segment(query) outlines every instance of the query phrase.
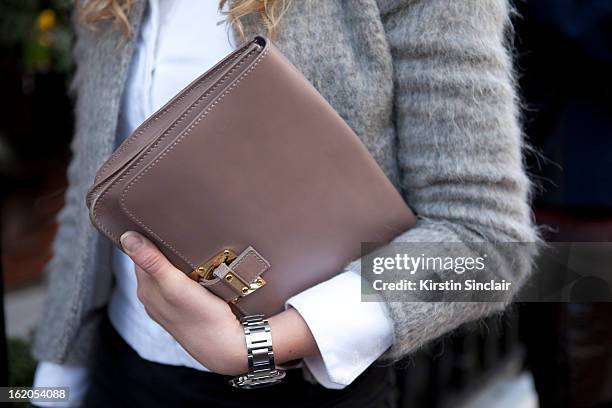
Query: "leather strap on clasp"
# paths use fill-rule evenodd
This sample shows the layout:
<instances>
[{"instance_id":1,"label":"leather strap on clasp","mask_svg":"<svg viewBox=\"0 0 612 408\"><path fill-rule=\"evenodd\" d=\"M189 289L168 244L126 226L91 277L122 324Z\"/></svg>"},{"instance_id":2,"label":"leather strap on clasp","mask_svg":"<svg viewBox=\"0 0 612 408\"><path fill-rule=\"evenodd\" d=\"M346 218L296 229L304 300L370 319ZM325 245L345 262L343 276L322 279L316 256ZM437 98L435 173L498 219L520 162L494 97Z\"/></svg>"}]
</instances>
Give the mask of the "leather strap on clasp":
<instances>
[{"instance_id":1,"label":"leather strap on clasp","mask_svg":"<svg viewBox=\"0 0 612 408\"><path fill-rule=\"evenodd\" d=\"M270 263L258 252L253 247L249 247L229 263L221 263L215 267L212 273L216 279L200 279L199 283L203 286L212 291L218 296L231 303L237 303L241 298L249 295L257 290L266 284L265 280L261 276L264 272L270 268Z\"/></svg>"}]
</instances>

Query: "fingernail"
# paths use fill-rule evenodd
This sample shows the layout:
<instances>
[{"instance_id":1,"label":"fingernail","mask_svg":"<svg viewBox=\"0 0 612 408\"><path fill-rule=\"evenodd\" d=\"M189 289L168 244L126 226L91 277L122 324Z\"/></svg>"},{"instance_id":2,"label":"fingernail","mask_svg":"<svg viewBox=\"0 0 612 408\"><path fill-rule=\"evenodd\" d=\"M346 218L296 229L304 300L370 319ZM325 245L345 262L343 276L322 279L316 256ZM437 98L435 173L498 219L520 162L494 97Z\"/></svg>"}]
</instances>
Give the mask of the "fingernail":
<instances>
[{"instance_id":1,"label":"fingernail","mask_svg":"<svg viewBox=\"0 0 612 408\"><path fill-rule=\"evenodd\" d=\"M126 252L134 252L138 250L143 244L143 240L140 234L134 232L128 231L121 236L120 240L123 247Z\"/></svg>"}]
</instances>

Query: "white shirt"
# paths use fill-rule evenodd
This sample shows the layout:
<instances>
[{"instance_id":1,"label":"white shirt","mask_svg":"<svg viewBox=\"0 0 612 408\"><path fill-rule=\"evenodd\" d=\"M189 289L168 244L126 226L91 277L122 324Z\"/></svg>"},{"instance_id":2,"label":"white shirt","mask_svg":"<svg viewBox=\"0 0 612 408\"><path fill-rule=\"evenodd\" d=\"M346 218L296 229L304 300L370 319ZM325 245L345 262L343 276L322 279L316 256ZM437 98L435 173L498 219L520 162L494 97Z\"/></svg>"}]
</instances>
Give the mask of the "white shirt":
<instances>
[{"instance_id":1,"label":"white shirt","mask_svg":"<svg viewBox=\"0 0 612 408\"><path fill-rule=\"evenodd\" d=\"M217 9L218 1L161 0L148 0L148 8L138 35L123 97L117 135L118 144L138 126L190 82L234 49L232 34L225 24L217 24L224 19ZM354 272L346 271L289 299L285 304L296 309L307 323L317 343L320 355L305 359L304 363L317 381L327 388L341 389L349 384L392 345L393 326L384 303L361 302L360 289L360 276ZM136 295L136 280L132 260L115 247L112 260L116 283L110 302L108 311L111 322L123 339L144 359L165 364L186 366L200 370L207 370L186 352L174 338L148 316ZM77 405L86 388L88 376L85 368L64 366L41 361L35 376L35 386L60 386L72 385L70 406Z\"/></svg>"}]
</instances>

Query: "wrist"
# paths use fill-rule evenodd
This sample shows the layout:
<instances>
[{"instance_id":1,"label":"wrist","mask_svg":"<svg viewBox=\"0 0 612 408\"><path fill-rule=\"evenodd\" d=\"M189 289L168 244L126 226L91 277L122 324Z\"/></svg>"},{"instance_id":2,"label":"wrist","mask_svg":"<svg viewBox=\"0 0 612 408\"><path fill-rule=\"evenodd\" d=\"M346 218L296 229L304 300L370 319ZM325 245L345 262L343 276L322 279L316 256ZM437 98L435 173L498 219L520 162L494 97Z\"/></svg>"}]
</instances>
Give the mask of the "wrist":
<instances>
[{"instance_id":1,"label":"wrist","mask_svg":"<svg viewBox=\"0 0 612 408\"><path fill-rule=\"evenodd\" d=\"M270 326L275 362L279 365L316 354L318 350L315 340L306 323L295 309L291 308L267 319ZM221 369L215 370L215 372L226 375L239 375L248 372L246 340L242 324L236 320L229 330L228 341L223 344L225 351Z\"/></svg>"},{"instance_id":2,"label":"wrist","mask_svg":"<svg viewBox=\"0 0 612 408\"><path fill-rule=\"evenodd\" d=\"M232 328L232 343L231 350L228 361L228 370L227 375L238 375L248 371L247 355L247 351L244 331L240 322L237 319Z\"/></svg>"},{"instance_id":3,"label":"wrist","mask_svg":"<svg viewBox=\"0 0 612 408\"><path fill-rule=\"evenodd\" d=\"M217 350L214 354L217 358L208 359L208 361L200 360L207 368L216 373L231 376L237 375L246 372L248 368L247 359L247 354L244 331L240 322L235 318L230 325L218 328L215 335L215 340L212 344L216 344Z\"/></svg>"},{"instance_id":4,"label":"wrist","mask_svg":"<svg viewBox=\"0 0 612 408\"><path fill-rule=\"evenodd\" d=\"M282 312L269 318L268 321L271 329L272 339L276 363L281 365L291 361L300 360L318 353L316 342L305 321L295 309L290 308Z\"/></svg>"}]
</instances>

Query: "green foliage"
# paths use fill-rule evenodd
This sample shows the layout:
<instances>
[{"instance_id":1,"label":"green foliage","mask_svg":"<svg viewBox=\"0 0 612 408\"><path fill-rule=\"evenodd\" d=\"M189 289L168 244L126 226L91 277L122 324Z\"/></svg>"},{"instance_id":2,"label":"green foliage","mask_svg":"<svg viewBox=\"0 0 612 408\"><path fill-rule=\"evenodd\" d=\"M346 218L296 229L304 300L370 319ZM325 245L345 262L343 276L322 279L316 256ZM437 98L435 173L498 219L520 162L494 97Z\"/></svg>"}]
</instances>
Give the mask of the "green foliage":
<instances>
[{"instance_id":1,"label":"green foliage","mask_svg":"<svg viewBox=\"0 0 612 408\"><path fill-rule=\"evenodd\" d=\"M70 22L71 6L71 0L3 0L0 4L0 50L4 55L16 60L25 71L33 73L38 72L57 72L64 73L68 72L71 66L71 46L72 38Z\"/></svg>"},{"instance_id":2,"label":"green foliage","mask_svg":"<svg viewBox=\"0 0 612 408\"><path fill-rule=\"evenodd\" d=\"M30 351L31 346L29 341L17 338L9 338L7 344L8 348L9 366L9 386L19 386L28 387L32 386L34 374L36 366L36 362L32 357Z\"/></svg>"}]
</instances>

